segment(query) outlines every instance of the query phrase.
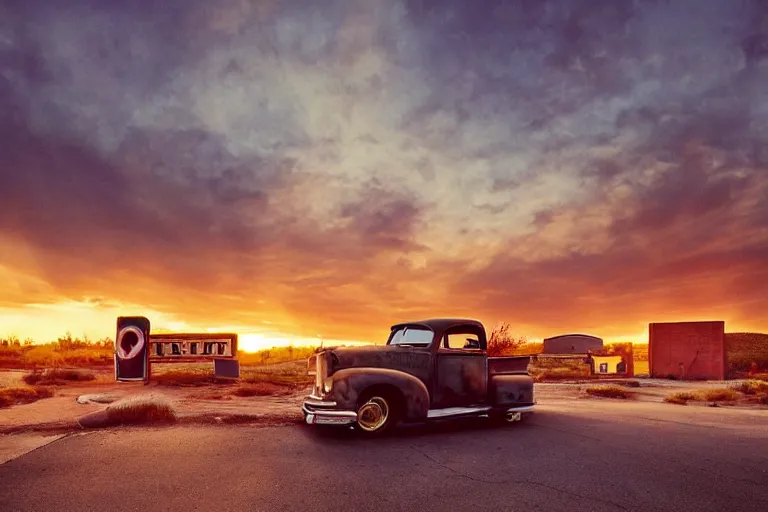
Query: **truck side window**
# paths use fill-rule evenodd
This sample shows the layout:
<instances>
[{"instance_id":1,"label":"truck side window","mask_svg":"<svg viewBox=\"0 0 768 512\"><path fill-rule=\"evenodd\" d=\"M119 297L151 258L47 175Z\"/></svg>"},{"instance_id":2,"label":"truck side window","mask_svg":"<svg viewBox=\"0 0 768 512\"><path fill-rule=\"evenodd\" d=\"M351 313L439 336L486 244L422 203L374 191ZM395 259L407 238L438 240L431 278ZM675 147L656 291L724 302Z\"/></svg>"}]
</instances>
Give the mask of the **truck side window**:
<instances>
[{"instance_id":1,"label":"truck side window","mask_svg":"<svg viewBox=\"0 0 768 512\"><path fill-rule=\"evenodd\" d=\"M467 333L451 333L453 334L446 334L447 344L446 348L451 349L469 349L480 350L480 346L479 341L476 335Z\"/></svg>"}]
</instances>

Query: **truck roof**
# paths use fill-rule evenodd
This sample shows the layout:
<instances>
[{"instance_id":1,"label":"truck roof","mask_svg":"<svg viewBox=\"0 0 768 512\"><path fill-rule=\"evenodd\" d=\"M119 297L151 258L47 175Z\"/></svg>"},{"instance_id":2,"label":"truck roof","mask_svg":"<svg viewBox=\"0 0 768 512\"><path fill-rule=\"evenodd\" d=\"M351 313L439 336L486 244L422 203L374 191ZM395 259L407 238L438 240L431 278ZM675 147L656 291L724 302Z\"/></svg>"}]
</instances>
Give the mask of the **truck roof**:
<instances>
[{"instance_id":1,"label":"truck roof","mask_svg":"<svg viewBox=\"0 0 768 512\"><path fill-rule=\"evenodd\" d=\"M479 320L468 318L430 318L432 319L427 319L403 322L392 325L391 329L395 329L408 326L423 326L435 331L443 331L457 325L472 325L477 327L484 328L483 324Z\"/></svg>"}]
</instances>

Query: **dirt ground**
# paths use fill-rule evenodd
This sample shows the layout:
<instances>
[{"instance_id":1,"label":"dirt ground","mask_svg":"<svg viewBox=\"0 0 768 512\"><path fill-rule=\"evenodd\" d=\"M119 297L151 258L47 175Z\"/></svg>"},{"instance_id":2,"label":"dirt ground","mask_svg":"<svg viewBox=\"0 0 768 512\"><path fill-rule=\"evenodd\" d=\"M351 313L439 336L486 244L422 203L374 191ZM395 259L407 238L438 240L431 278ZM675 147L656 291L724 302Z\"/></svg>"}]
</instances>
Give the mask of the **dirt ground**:
<instances>
[{"instance_id":1,"label":"dirt ground","mask_svg":"<svg viewBox=\"0 0 768 512\"><path fill-rule=\"evenodd\" d=\"M301 421L300 401L310 392L309 386L292 388L278 396L235 396L225 393L233 384L207 384L187 387L171 386L152 383L146 386L142 383L118 383L104 375L91 382L76 382L54 387L54 396L31 403L0 409L0 434L24 431L66 431L80 429L76 419L86 414L104 409L108 402L127 398L147 395L164 398L171 403L181 421L277 423ZM581 383L536 383L536 399L602 399L591 397L585 392L586 388L597 385L617 385L633 393L633 399L641 401L662 402L668 394L683 391L696 391L721 388L737 382L682 382L654 379L618 379L614 381ZM0 371L0 385L19 385L24 372L18 371ZM768 408L764 406L750 405L751 408ZM700 402L688 406L708 405ZM631 387L632 382L639 384Z\"/></svg>"},{"instance_id":2,"label":"dirt ground","mask_svg":"<svg viewBox=\"0 0 768 512\"><path fill-rule=\"evenodd\" d=\"M280 396L257 396L249 397L227 396L222 399L206 399L205 395L215 395L223 386L215 384L191 387L162 386L157 384L144 385L140 383L78 383L55 387L54 396L31 403L0 409L0 434L25 430L52 431L79 429L77 419L83 415L103 409L111 402L139 396L163 397L171 403L181 421L190 421L195 419L216 421L216 417L226 419L236 418L242 422L276 422L297 421L301 419L300 405L303 398L309 393L309 388Z\"/></svg>"}]
</instances>

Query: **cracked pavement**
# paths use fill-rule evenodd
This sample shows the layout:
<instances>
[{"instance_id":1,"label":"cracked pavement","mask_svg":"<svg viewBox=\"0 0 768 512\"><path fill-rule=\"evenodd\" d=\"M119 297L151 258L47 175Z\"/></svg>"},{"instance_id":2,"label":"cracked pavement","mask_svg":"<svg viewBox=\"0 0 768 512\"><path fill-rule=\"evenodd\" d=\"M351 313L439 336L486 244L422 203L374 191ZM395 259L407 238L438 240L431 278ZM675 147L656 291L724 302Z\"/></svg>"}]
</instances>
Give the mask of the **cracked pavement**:
<instances>
[{"instance_id":1,"label":"cracked pavement","mask_svg":"<svg viewBox=\"0 0 768 512\"><path fill-rule=\"evenodd\" d=\"M281 510L430 511L444 510L565 511L750 511L768 509L768 412L601 400L547 400L527 424L492 426L481 419L402 428L386 438L367 441L340 429L320 430L304 425L277 427L231 426L191 426L115 429L62 438L0 466L0 509L6 511L47 510L171 511L218 510L277 511Z\"/></svg>"}]
</instances>

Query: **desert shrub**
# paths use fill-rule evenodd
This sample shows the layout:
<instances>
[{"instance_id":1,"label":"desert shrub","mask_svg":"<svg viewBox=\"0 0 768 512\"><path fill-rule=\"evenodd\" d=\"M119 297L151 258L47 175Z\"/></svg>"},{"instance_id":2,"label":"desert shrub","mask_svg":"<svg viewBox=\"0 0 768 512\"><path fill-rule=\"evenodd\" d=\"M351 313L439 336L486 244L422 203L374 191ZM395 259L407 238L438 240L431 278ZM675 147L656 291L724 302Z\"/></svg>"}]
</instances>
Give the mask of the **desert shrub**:
<instances>
[{"instance_id":1,"label":"desert shrub","mask_svg":"<svg viewBox=\"0 0 768 512\"><path fill-rule=\"evenodd\" d=\"M730 402L738 400L742 395L738 392L732 389L728 388L724 388L720 389L712 389L703 391L701 395L704 400L712 402Z\"/></svg>"},{"instance_id":2,"label":"desert shrub","mask_svg":"<svg viewBox=\"0 0 768 512\"><path fill-rule=\"evenodd\" d=\"M153 373L151 379L161 385L184 387L190 387L203 386L220 382L214 375L211 369L198 371L194 370L183 369L181 370L172 370L161 373ZM227 380L226 382L232 382Z\"/></svg>"},{"instance_id":3,"label":"desert shrub","mask_svg":"<svg viewBox=\"0 0 768 512\"><path fill-rule=\"evenodd\" d=\"M56 385L65 384L68 382L81 382L92 381L96 378L94 374L90 372L72 369L68 369L54 368L41 371L34 371L23 376L24 382L30 385Z\"/></svg>"},{"instance_id":4,"label":"desert shrub","mask_svg":"<svg viewBox=\"0 0 768 512\"><path fill-rule=\"evenodd\" d=\"M177 415L169 401L161 397L151 396L136 396L112 404L107 407L106 411L109 424L134 424L157 423L167 423L176 421Z\"/></svg>"},{"instance_id":5,"label":"desert shrub","mask_svg":"<svg viewBox=\"0 0 768 512\"><path fill-rule=\"evenodd\" d=\"M768 372L768 334L754 333L726 333L725 337L728 366L730 372L747 372L751 371L764 372Z\"/></svg>"},{"instance_id":6,"label":"desert shrub","mask_svg":"<svg viewBox=\"0 0 768 512\"><path fill-rule=\"evenodd\" d=\"M739 383L732 386L731 389L745 395L756 395L764 393L768 393L768 382L756 380L751 380Z\"/></svg>"},{"instance_id":7,"label":"desert shrub","mask_svg":"<svg viewBox=\"0 0 768 512\"><path fill-rule=\"evenodd\" d=\"M0 408L11 407L9 406L34 402L40 399L53 396L52 391L46 388L38 387L26 387L21 386L15 387L0 388Z\"/></svg>"},{"instance_id":8,"label":"desert shrub","mask_svg":"<svg viewBox=\"0 0 768 512\"><path fill-rule=\"evenodd\" d=\"M283 373L275 372L255 372L246 374L241 377L240 381L246 383L263 383L281 386L290 386L296 388L307 386L314 382L314 377L307 375L306 370L299 372L287 372Z\"/></svg>"},{"instance_id":9,"label":"desert shrub","mask_svg":"<svg viewBox=\"0 0 768 512\"><path fill-rule=\"evenodd\" d=\"M249 383L240 385L231 391L230 394L240 397L267 396L271 396L289 394L293 391L287 387L265 382L261 382L257 383Z\"/></svg>"},{"instance_id":10,"label":"desert shrub","mask_svg":"<svg viewBox=\"0 0 768 512\"><path fill-rule=\"evenodd\" d=\"M302 347L297 347L290 345L285 347L274 347L256 352L247 352L239 351L238 356L241 366L252 366L274 364L295 361L304 361L308 358L315 352L317 347L312 346Z\"/></svg>"},{"instance_id":11,"label":"desert shrub","mask_svg":"<svg viewBox=\"0 0 768 512\"><path fill-rule=\"evenodd\" d=\"M621 387L613 385L602 385L600 386L590 386L585 389L586 393L592 396L606 398L629 399L635 397L635 393Z\"/></svg>"},{"instance_id":12,"label":"desert shrub","mask_svg":"<svg viewBox=\"0 0 768 512\"><path fill-rule=\"evenodd\" d=\"M687 401L695 401L697 398L693 393L689 392L677 392L666 396L664 399L665 402L670 403L682 405L687 405Z\"/></svg>"},{"instance_id":13,"label":"desert shrub","mask_svg":"<svg viewBox=\"0 0 768 512\"><path fill-rule=\"evenodd\" d=\"M564 380L574 380L590 378L592 377L590 365L586 363L583 357L577 356L568 358L540 357L535 357L529 366L530 372L535 381L540 382Z\"/></svg>"},{"instance_id":14,"label":"desert shrub","mask_svg":"<svg viewBox=\"0 0 768 512\"><path fill-rule=\"evenodd\" d=\"M509 331L510 327L509 324L502 322L491 332L487 340L487 352L488 356L495 357L507 355L515 355L516 351L528 342L524 337L516 338Z\"/></svg>"},{"instance_id":15,"label":"desert shrub","mask_svg":"<svg viewBox=\"0 0 768 512\"><path fill-rule=\"evenodd\" d=\"M586 378L590 378L589 372L577 371L567 368L554 368L542 370L532 369L530 372L535 382L563 381L564 380L581 380Z\"/></svg>"}]
</instances>

